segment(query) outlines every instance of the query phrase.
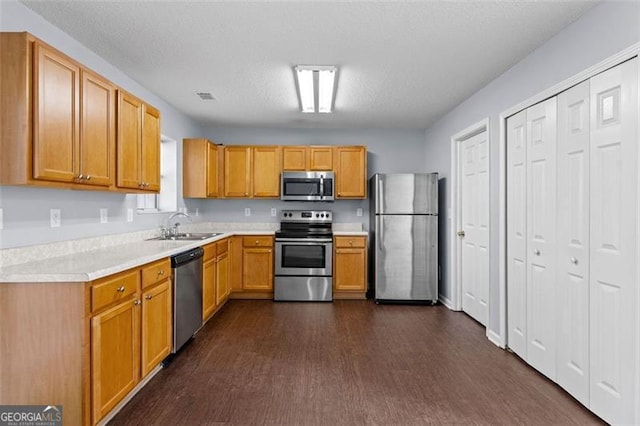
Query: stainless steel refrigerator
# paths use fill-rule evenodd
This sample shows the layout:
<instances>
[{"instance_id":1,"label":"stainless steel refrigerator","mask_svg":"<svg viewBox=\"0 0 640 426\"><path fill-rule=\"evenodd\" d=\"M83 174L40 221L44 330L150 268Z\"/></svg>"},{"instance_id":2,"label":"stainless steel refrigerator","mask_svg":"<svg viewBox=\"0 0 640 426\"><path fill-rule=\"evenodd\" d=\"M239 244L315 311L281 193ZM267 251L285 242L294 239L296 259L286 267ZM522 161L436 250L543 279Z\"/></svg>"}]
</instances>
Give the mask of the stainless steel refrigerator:
<instances>
[{"instance_id":1,"label":"stainless steel refrigerator","mask_svg":"<svg viewBox=\"0 0 640 426\"><path fill-rule=\"evenodd\" d=\"M438 298L438 173L428 174L375 174L369 179L370 211L370 278L369 296L375 298L376 302L382 301L397 302L436 302Z\"/></svg>"}]
</instances>

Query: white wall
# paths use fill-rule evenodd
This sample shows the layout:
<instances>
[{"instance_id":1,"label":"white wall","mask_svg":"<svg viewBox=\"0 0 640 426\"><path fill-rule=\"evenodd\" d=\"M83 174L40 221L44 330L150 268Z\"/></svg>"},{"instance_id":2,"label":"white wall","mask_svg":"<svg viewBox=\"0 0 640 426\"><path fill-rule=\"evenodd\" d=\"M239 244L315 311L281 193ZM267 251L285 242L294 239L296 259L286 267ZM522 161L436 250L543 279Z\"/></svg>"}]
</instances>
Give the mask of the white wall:
<instances>
[{"instance_id":1,"label":"white wall","mask_svg":"<svg viewBox=\"0 0 640 426\"><path fill-rule=\"evenodd\" d=\"M210 140L227 145L366 145L368 150L368 176L377 173L410 172L425 172L424 160L425 156L424 132L420 130L355 130L263 128L206 128L204 133ZM185 200L190 212L197 208L205 212L207 220L218 222L255 222L266 223L279 221L277 217L270 217L270 210L273 206L278 209L298 209L314 207L330 209L334 212L334 221L339 222L361 222L367 230L368 222L368 200L340 200L333 203L294 203L275 200L194 200ZM252 208L252 217L244 217L244 207ZM363 217L357 217L356 213L357 208L363 208Z\"/></svg>"},{"instance_id":2,"label":"white wall","mask_svg":"<svg viewBox=\"0 0 640 426\"><path fill-rule=\"evenodd\" d=\"M447 182L442 190L447 192L442 211L450 206L450 142L451 136L486 117L490 118L490 136L491 198L490 202L491 220L491 264L490 268L491 284L491 307L489 329L499 335L499 274L498 255L499 245L498 222L499 199L501 183L498 176L499 158L499 114L507 109L640 41L640 2L616 2L597 5L580 19L561 32L502 75L454 109L426 131L426 167L440 172ZM448 263L443 259L443 286L440 291L447 297L451 294L449 278ZM451 220L442 220L441 231L448 237L442 241L444 253L448 255Z\"/></svg>"},{"instance_id":3,"label":"white wall","mask_svg":"<svg viewBox=\"0 0 640 426\"><path fill-rule=\"evenodd\" d=\"M153 228L162 222L167 215L134 215L134 223L126 222L126 208L136 208L135 196L129 195L89 191L78 191L15 187L0 187L0 206L4 214L4 229L0 230L0 249L25 246L35 244ZM18 2L1 0L0 5L0 31L28 31L70 56L89 68L101 74L116 84L160 109L162 116L162 133L172 139L180 141L185 137L201 134L201 129L196 123L177 111L173 107L72 38ZM53 229L49 228L49 212L50 208L61 208L62 227ZM99 224L99 208L108 208L109 224ZM181 144L179 144L177 165L181 165ZM181 205L181 186L179 185L179 205Z\"/></svg>"}]
</instances>

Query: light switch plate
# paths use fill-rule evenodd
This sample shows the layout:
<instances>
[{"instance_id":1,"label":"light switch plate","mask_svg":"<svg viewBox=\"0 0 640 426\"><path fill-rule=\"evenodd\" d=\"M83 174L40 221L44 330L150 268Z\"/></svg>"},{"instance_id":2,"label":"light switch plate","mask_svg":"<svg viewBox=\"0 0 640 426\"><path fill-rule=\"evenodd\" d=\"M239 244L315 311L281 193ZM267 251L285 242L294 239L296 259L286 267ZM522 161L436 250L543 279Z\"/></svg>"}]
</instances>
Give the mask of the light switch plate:
<instances>
[{"instance_id":1,"label":"light switch plate","mask_svg":"<svg viewBox=\"0 0 640 426\"><path fill-rule=\"evenodd\" d=\"M61 226L61 210L59 209L50 209L50 227L53 228L57 228Z\"/></svg>"},{"instance_id":2,"label":"light switch plate","mask_svg":"<svg viewBox=\"0 0 640 426\"><path fill-rule=\"evenodd\" d=\"M195 215L196 217L199 216L199 208L195 208Z\"/></svg>"},{"instance_id":3,"label":"light switch plate","mask_svg":"<svg viewBox=\"0 0 640 426\"><path fill-rule=\"evenodd\" d=\"M356 215L358 217L362 217L363 213L363 209L361 208L357 208Z\"/></svg>"},{"instance_id":4,"label":"light switch plate","mask_svg":"<svg viewBox=\"0 0 640 426\"><path fill-rule=\"evenodd\" d=\"M3 208L0 208L0 230L4 229L3 228Z\"/></svg>"},{"instance_id":5,"label":"light switch plate","mask_svg":"<svg viewBox=\"0 0 640 426\"><path fill-rule=\"evenodd\" d=\"M271 208L271 216L274 217L277 215L277 209L275 208Z\"/></svg>"},{"instance_id":6,"label":"light switch plate","mask_svg":"<svg viewBox=\"0 0 640 426\"><path fill-rule=\"evenodd\" d=\"M127 211L127 222L133 222L133 210L132 208L128 208Z\"/></svg>"},{"instance_id":7,"label":"light switch plate","mask_svg":"<svg viewBox=\"0 0 640 426\"><path fill-rule=\"evenodd\" d=\"M100 223L102 224L106 224L108 221L108 213L107 208L100 208Z\"/></svg>"},{"instance_id":8,"label":"light switch plate","mask_svg":"<svg viewBox=\"0 0 640 426\"><path fill-rule=\"evenodd\" d=\"M246 217L251 216L251 209L249 208L245 208L244 211Z\"/></svg>"}]
</instances>

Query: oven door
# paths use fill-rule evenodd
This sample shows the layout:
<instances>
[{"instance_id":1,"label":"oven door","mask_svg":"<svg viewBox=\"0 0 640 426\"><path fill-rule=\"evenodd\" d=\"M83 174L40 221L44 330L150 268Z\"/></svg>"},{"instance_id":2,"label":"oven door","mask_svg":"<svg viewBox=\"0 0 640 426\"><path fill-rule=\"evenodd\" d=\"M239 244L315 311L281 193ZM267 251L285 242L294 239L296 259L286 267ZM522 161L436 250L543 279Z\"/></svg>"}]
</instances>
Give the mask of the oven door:
<instances>
[{"instance_id":1,"label":"oven door","mask_svg":"<svg viewBox=\"0 0 640 426\"><path fill-rule=\"evenodd\" d=\"M318 239L296 238L284 238L275 240L275 276L332 276L332 253L333 247L332 240L323 238Z\"/></svg>"}]
</instances>

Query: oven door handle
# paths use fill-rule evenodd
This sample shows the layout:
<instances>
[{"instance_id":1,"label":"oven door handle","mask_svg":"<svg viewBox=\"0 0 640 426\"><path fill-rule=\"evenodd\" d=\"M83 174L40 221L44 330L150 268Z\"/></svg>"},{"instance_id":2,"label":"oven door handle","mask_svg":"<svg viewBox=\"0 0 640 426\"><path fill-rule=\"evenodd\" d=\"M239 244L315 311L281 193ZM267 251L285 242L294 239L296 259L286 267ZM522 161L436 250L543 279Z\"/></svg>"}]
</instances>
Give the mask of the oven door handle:
<instances>
[{"instance_id":1,"label":"oven door handle","mask_svg":"<svg viewBox=\"0 0 640 426\"><path fill-rule=\"evenodd\" d=\"M275 239L276 243L280 242L284 242L309 243L331 243L333 239L315 238L279 238Z\"/></svg>"}]
</instances>

